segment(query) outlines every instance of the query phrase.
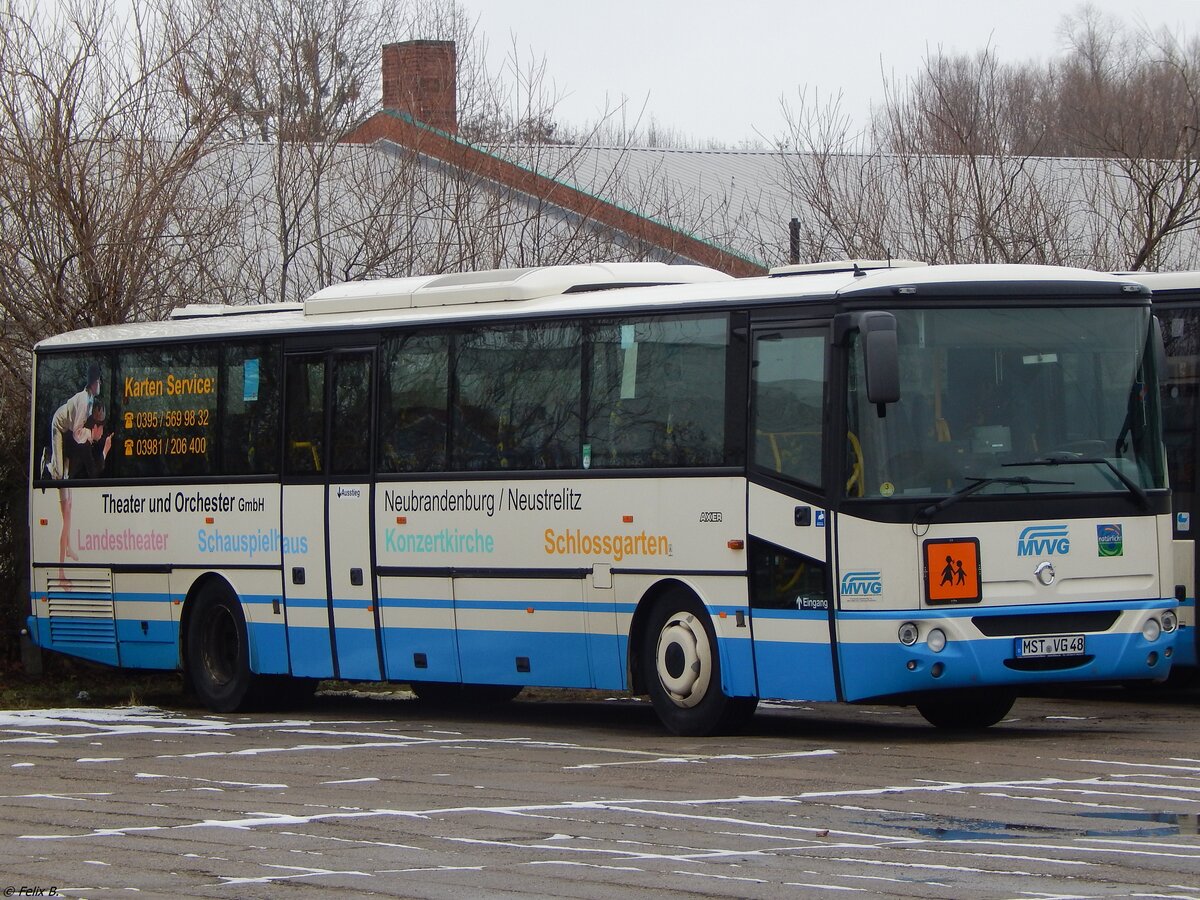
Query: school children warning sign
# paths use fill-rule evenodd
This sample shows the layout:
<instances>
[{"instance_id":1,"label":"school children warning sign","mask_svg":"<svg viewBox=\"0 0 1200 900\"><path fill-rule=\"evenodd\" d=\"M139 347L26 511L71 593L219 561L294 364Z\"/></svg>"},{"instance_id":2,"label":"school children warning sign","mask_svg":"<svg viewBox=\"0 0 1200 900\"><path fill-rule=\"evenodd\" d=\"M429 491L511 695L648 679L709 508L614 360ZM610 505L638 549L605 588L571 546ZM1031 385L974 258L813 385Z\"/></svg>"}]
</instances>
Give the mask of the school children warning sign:
<instances>
[{"instance_id":1,"label":"school children warning sign","mask_svg":"<svg viewBox=\"0 0 1200 900\"><path fill-rule=\"evenodd\" d=\"M923 545L926 601L930 603L962 603L979 602L982 598L982 585L979 542L976 538L927 539Z\"/></svg>"}]
</instances>

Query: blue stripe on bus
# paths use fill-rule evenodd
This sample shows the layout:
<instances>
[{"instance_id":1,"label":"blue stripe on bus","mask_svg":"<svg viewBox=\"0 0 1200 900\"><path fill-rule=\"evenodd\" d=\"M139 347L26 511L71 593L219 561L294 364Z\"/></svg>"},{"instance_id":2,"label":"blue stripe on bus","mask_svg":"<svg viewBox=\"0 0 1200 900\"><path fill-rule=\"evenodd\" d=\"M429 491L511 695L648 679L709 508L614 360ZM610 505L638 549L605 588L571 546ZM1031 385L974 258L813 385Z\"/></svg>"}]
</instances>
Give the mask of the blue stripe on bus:
<instances>
[{"instance_id":1,"label":"blue stripe on bus","mask_svg":"<svg viewBox=\"0 0 1200 900\"><path fill-rule=\"evenodd\" d=\"M831 648L828 642L784 642L765 640L756 638L754 642L754 658L758 675L757 694L763 698L818 701L837 700L837 695L831 660Z\"/></svg>"},{"instance_id":2,"label":"blue stripe on bus","mask_svg":"<svg viewBox=\"0 0 1200 900\"><path fill-rule=\"evenodd\" d=\"M118 652L115 621L111 618L57 616L52 619L40 619L30 616L30 631L39 647L112 666L121 666L121 661Z\"/></svg>"},{"instance_id":3,"label":"blue stripe on bus","mask_svg":"<svg viewBox=\"0 0 1200 900\"><path fill-rule=\"evenodd\" d=\"M316 608L325 609L329 606L326 598L306 598L287 596L283 603L288 607L293 608Z\"/></svg>"},{"instance_id":4,"label":"blue stripe on bus","mask_svg":"<svg viewBox=\"0 0 1200 900\"><path fill-rule=\"evenodd\" d=\"M745 697L758 696L759 693L755 670L755 658L756 650L748 632L745 638L717 638L722 690L729 696ZM649 677L654 677L653 673L644 673Z\"/></svg>"},{"instance_id":5,"label":"blue stripe on bus","mask_svg":"<svg viewBox=\"0 0 1200 900\"><path fill-rule=\"evenodd\" d=\"M381 607L389 608L396 607L403 608L452 609L455 602L451 599L407 598L381 597L379 601Z\"/></svg>"},{"instance_id":6,"label":"blue stripe on bus","mask_svg":"<svg viewBox=\"0 0 1200 900\"><path fill-rule=\"evenodd\" d=\"M382 676L375 628L349 628L340 626L335 629L339 678L354 680L379 681Z\"/></svg>"},{"instance_id":7,"label":"blue stripe on bus","mask_svg":"<svg viewBox=\"0 0 1200 900\"><path fill-rule=\"evenodd\" d=\"M529 685L587 688L593 687L586 636L582 634L460 630L457 634L462 678L466 683ZM528 661L528 672L519 671L520 660Z\"/></svg>"},{"instance_id":8,"label":"blue stripe on bus","mask_svg":"<svg viewBox=\"0 0 1200 900\"><path fill-rule=\"evenodd\" d=\"M285 645L282 639L278 642L284 645L290 655L292 674L299 677L322 678L333 678L333 661L329 630L327 626L309 628L305 627L289 626L287 630L287 640Z\"/></svg>"},{"instance_id":9,"label":"blue stripe on bus","mask_svg":"<svg viewBox=\"0 0 1200 900\"><path fill-rule=\"evenodd\" d=\"M608 601L568 601L546 600L512 601L466 600L395 597L381 597L378 602L382 608L395 609L447 609L525 610L531 607L552 611L633 614L638 606L635 602L619 603Z\"/></svg>"},{"instance_id":10,"label":"blue stripe on bus","mask_svg":"<svg viewBox=\"0 0 1200 900\"><path fill-rule=\"evenodd\" d=\"M123 640L120 647L120 665L127 668L166 670L177 670L179 666L179 653L177 644L173 641L169 642L152 642Z\"/></svg>"},{"instance_id":11,"label":"blue stripe on bus","mask_svg":"<svg viewBox=\"0 0 1200 900\"><path fill-rule=\"evenodd\" d=\"M338 628L339 661L343 678L452 681L617 689L626 687L627 635L556 632L547 633L391 627L382 629L384 667L381 673L374 627ZM856 700L927 689L978 685L980 672L998 673L1001 683L1017 686L1043 681L1046 672L1023 672L1004 666L1014 655L1013 636L953 642L936 655L922 643L910 648L897 643L842 641L839 645L845 699ZM39 646L110 665L134 668L175 669L180 661L177 622L167 619L59 617L52 620L30 617L26 623ZM826 643L721 638L722 686L729 695L828 700L836 699ZM1160 677L1164 669L1163 651L1174 643L1175 664L1196 665L1195 627L1149 644L1140 634L1087 634L1087 653L1095 658L1074 669L1056 670L1053 677L1062 681L1119 680ZM281 621L248 623L252 671L312 677L334 676L328 627L285 627ZM945 609L844 611L838 614L843 624L875 620L894 621L1130 609L1130 603L1098 602L1015 608L954 607ZM470 601L457 607L514 611L532 606L563 612L633 612L635 604L540 601ZM825 620L825 610L752 610L759 620ZM394 609L454 609L453 600L387 598L381 602ZM172 595L156 592L115 595L116 609L128 602L166 603ZM1163 609L1179 605L1173 598L1137 602L1132 608ZM241 597L246 606L260 606L279 599L268 594ZM289 601L294 606L326 607L325 600ZM517 672L516 657L529 657L530 673ZM341 608L364 608L368 601L337 601ZM1145 664L1152 651L1160 656L1156 667ZM933 663L943 664L939 678L932 674ZM744 606L710 607L735 612ZM425 665L419 669L416 654L423 654Z\"/></svg>"},{"instance_id":12,"label":"blue stripe on bus","mask_svg":"<svg viewBox=\"0 0 1200 900\"><path fill-rule=\"evenodd\" d=\"M829 617L827 610L766 609L756 608L752 610L752 619L805 620L827 621ZM907 615L911 617L911 610Z\"/></svg>"},{"instance_id":13,"label":"blue stripe on bus","mask_svg":"<svg viewBox=\"0 0 1200 900\"><path fill-rule=\"evenodd\" d=\"M161 604L171 604L173 597L172 593L156 592L123 592L118 594L113 594L114 601L119 603L124 602L135 602Z\"/></svg>"},{"instance_id":14,"label":"blue stripe on bus","mask_svg":"<svg viewBox=\"0 0 1200 900\"><path fill-rule=\"evenodd\" d=\"M842 610L836 615L841 622L860 620L928 620L941 618L1033 616L1045 614L1075 614L1102 611L1122 612L1176 608L1180 604L1173 598L1158 598L1146 600L1130 600L1050 603L1028 606L982 607L965 605L952 607L929 607L916 610ZM756 609L755 616L761 612Z\"/></svg>"},{"instance_id":15,"label":"blue stripe on bus","mask_svg":"<svg viewBox=\"0 0 1200 900\"><path fill-rule=\"evenodd\" d=\"M384 627L382 634L386 679L394 681L422 681L459 682L457 647L454 631L448 629L428 628L404 628ZM423 666L419 666L416 658L418 654L422 656Z\"/></svg>"},{"instance_id":16,"label":"blue stripe on bus","mask_svg":"<svg viewBox=\"0 0 1200 900\"><path fill-rule=\"evenodd\" d=\"M491 631L384 627L383 640L387 679L399 681L462 681L467 683L529 685L610 689L618 690L625 687L625 652L628 642L626 636L556 632ZM529 660L529 672L518 671L518 657ZM417 665L418 654L425 665Z\"/></svg>"}]
</instances>

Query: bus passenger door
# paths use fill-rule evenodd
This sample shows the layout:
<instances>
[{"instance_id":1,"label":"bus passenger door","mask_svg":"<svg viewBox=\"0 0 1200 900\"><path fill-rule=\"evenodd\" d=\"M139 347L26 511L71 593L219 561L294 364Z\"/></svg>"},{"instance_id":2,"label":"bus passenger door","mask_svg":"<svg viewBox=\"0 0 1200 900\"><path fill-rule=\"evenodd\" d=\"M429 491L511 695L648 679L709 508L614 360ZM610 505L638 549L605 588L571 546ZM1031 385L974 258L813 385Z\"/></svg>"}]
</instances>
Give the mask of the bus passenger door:
<instances>
[{"instance_id":1,"label":"bus passenger door","mask_svg":"<svg viewBox=\"0 0 1200 900\"><path fill-rule=\"evenodd\" d=\"M290 655L293 675L373 680L382 678L372 557L372 489L371 485L373 350L350 349L288 355L287 362L287 395L283 516L285 588Z\"/></svg>"},{"instance_id":2,"label":"bus passenger door","mask_svg":"<svg viewBox=\"0 0 1200 900\"><path fill-rule=\"evenodd\" d=\"M829 341L827 328L773 323L753 329L748 515L751 617L758 696L765 698L836 700L830 621L832 603L825 507L805 498L823 495L824 470L826 353Z\"/></svg>"}]
</instances>

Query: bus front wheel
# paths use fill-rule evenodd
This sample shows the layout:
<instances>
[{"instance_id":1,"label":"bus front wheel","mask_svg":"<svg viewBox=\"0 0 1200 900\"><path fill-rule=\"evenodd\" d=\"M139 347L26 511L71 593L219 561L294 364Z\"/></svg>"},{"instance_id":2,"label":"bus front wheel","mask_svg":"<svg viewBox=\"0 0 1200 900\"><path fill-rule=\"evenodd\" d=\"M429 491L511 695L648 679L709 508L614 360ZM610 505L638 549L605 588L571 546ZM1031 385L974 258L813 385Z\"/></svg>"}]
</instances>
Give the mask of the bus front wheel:
<instances>
[{"instance_id":1,"label":"bus front wheel","mask_svg":"<svg viewBox=\"0 0 1200 900\"><path fill-rule=\"evenodd\" d=\"M245 617L236 596L226 587L213 584L203 588L195 601L197 605L189 619L187 632L186 663L190 682L200 700L214 712L236 712L248 703L256 679L250 669Z\"/></svg>"},{"instance_id":2,"label":"bus front wheel","mask_svg":"<svg viewBox=\"0 0 1200 900\"><path fill-rule=\"evenodd\" d=\"M703 736L736 727L751 717L757 704L757 698L728 697L722 690L717 644L709 616L696 597L682 592L674 592L659 600L652 611L641 649L641 664L649 694L656 713L669 731L680 736Z\"/></svg>"},{"instance_id":3,"label":"bus front wheel","mask_svg":"<svg viewBox=\"0 0 1200 900\"><path fill-rule=\"evenodd\" d=\"M996 724L1007 716L1015 701L1015 695L1008 690L949 690L928 695L915 703L918 712L932 725L945 730L969 731L980 730Z\"/></svg>"}]
</instances>

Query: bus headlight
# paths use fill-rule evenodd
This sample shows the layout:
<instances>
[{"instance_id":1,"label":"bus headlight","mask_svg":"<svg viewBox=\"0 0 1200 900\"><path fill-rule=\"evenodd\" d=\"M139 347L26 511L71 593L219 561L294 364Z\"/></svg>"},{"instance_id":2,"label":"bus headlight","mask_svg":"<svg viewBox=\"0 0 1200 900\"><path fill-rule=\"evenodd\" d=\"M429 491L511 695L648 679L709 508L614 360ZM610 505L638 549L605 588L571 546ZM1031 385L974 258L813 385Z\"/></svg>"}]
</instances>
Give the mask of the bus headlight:
<instances>
[{"instance_id":1,"label":"bus headlight","mask_svg":"<svg viewBox=\"0 0 1200 900\"><path fill-rule=\"evenodd\" d=\"M1178 618L1175 610L1167 610L1162 613L1161 620L1162 631L1169 634L1174 632L1178 627Z\"/></svg>"},{"instance_id":2,"label":"bus headlight","mask_svg":"<svg viewBox=\"0 0 1200 900\"><path fill-rule=\"evenodd\" d=\"M911 646L916 643L919 636L919 630L915 623L907 622L900 626L898 633L898 638L901 643L906 646Z\"/></svg>"},{"instance_id":3,"label":"bus headlight","mask_svg":"<svg viewBox=\"0 0 1200 900\"><path fill-rule=\"evenodd\" d=\"M935 628L928 633L926 640L927 645L930 650L935 653L940 653L945 647L947 640L945 633L941 629Z\"/></svg>"},{"instance_id":4,"label":"bus headlight","mask_svg":"<svg viewBox=\"0 0 1200 900\"><path fill-rule=\"evenodd\" d=\"M1146 641L1153 642L1159 638L1162 630L1159 621L1155 618L1150 618L1144 623L1142 633Z\"/></svg>"}]
</instances>

